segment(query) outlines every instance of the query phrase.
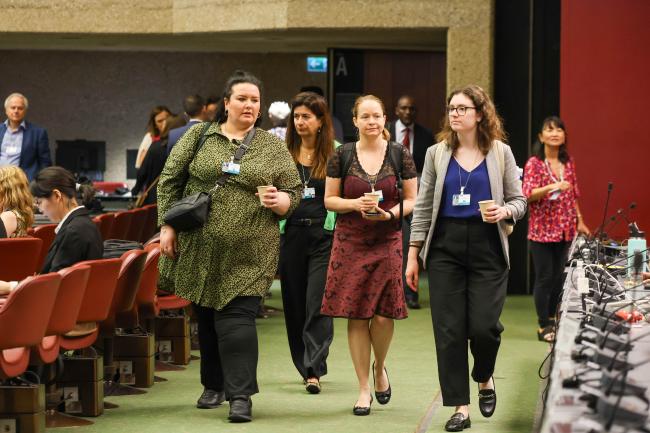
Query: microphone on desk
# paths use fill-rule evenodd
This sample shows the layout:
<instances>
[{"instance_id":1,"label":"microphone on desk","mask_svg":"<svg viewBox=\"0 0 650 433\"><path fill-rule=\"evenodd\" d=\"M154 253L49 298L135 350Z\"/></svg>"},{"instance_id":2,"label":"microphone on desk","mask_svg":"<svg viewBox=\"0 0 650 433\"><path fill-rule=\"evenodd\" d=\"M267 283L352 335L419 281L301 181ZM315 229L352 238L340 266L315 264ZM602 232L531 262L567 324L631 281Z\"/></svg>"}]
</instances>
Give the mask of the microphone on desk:
<instances>
[{"instance_id":1,"label":"microphone on desk","mask_svg":"<svg viewBox=\"0 0 650 433\"><path fill-rule=\"evenodd\" d=\"M603 217L601 224L594 233L594 239L601 239L604 232L603 231L606 221L608 208L612 190L613 190L613 182L609 181L607 188L607 193L604 210Z\"/></svg>"}]
</instances>

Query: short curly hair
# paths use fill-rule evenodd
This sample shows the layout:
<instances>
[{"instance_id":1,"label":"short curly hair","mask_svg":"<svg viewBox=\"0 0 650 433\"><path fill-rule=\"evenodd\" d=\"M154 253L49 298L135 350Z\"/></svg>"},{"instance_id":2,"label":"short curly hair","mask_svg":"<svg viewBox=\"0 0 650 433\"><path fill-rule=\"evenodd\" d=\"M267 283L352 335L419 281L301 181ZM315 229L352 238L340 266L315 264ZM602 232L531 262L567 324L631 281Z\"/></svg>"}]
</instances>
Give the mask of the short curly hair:
<instances>
[{"instance_id":1,"label":"short curly hair","mask_svg":"<svg viewBox=\"0 0 650 433\"><path fill-rule=\"evenodd\" d=\"M487 154L491 148L494 140L505 141L507 136L503 128L502 120L497 113L494 104L487 93L479 85L469 85L463 88L455 90L451 92L447 100L447 106L453 97L458 94L462 94L470 98L476 108L476 112L482 114L482 118L477 127L477 136L478 146L483 154ZM446 113L443 122L442 130L436 136L437 141L441 142L444 141L449 145L452 151L455 151L459 146L458 134L451 129L448 113Z\"/></svg>"}]
</instances>

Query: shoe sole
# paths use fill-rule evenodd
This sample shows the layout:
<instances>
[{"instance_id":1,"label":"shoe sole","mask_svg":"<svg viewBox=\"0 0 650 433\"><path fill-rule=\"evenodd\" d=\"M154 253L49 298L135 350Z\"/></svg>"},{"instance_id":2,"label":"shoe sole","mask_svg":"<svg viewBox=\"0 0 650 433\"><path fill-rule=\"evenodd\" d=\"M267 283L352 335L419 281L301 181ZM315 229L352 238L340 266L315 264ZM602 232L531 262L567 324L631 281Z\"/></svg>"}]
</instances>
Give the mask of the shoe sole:
<instances>
[{"instance_id":1,"label":"shoe sole","mask_svg":"<svg viewBox=\"0 0 650 433\"><path fill-rule=\"evenodd\" d=\"M201 409L214 409L219 407L223 404L221 403L219 403L215 405L208 405L198 404L197 403L196 408Z\"/></svg>"},{"instance_id":2,"label":"shoe sole","mask_svg":"<svg viewBox=\"0 0 650 433\"><path fill-rule=\"evenodd\" d=\"M232 415L228 417L229 421L233 422L234 423L238 423L251 422L252 420L252 416L236 415Z\"/></svg>"},{"instance_id":3,"label":"shoe sole","mask_svg":"<svg viewBox=\"0 0 650 433\"><path fill-rule=\"evenodd\" d=\"M311 394L319 394L321 391L320 387L318 385L314 384L307 384L306 387L307 392L308 392Z\"/></svg>"}]
</instances>

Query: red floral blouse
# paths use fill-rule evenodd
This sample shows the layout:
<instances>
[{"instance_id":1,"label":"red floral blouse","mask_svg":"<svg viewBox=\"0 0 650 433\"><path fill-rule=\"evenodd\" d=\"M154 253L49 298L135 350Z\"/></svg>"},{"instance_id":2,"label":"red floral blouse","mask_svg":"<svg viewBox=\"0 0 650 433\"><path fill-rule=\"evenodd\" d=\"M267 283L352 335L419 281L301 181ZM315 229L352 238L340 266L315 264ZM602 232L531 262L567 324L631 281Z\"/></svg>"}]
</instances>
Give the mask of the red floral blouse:
<instances>
[{"instance_id":1,"label":"red floral blouse","mask_svg":"<svg viewBox=\"0 0 650 433\"><path fill-rule=\"evenodd\" d=\"M563 178L574 187L569 190L563 192L554 200L550 199L552 195L548 194L538 201L529 204L529 214L528 239L537 242L550 242L571 241L576 233L577 220L576 199L580 196L579 192L574 160L570 158L565 165ZM546 163L534 155L525 164L522 189L525 196L530 197L533 190L561 180L555 179Z\"/></svg>"}]
</instances>

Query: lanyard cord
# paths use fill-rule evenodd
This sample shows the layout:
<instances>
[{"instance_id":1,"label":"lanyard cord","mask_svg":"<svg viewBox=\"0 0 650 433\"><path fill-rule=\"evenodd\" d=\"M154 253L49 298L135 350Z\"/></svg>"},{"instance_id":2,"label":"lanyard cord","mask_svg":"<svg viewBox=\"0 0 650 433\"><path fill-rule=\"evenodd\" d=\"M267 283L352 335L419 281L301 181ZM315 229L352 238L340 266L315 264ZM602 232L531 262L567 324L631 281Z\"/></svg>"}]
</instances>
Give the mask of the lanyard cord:
<instances>
[{"instance_id":1,"label":"lanyard cord","mask_svg":"<svg viewBox=\"0 0 650 433\"><path fill-rule=\"evenodd\" d=\"M558 180L553 173L553 172L548 161L549 160L545 160L545 165L547 169L548 173L554 182L558 182ZM564 181L564 166L565 165L561 164L560 177L560 182Z\"/></svg>"},{"instance_id":2,"label":"lanyard cord","mask_svg":"<svg viewBox=\"0 0 650 433\"><path fill-rule=\"evenodd\" d=\"M300 164L302 175L302 179L305 188L309 187L308 186L308 184L311 179L312 175L312 171L309 171L309 178L307 178L305 174L304 165L302 164Z\"/></svg>"},{"instance_id":3,"label":"lanyard cord","mask_svg":"<svg viewBox=\"0 0 650 433\"><path fill-rule=\"evenodd\" d=\"M464 190L465 190L469 183L469 181L473 172L477 167L474 167L474 169L468 172L469 174L464 186L462 184L462 180L461 176L460 165L456 159L456 161L458 170L459 182L460 194L464 194ZM472 165L475 166L476 164L478 154L476 154Z\"/></svg>"}]
</instances>

